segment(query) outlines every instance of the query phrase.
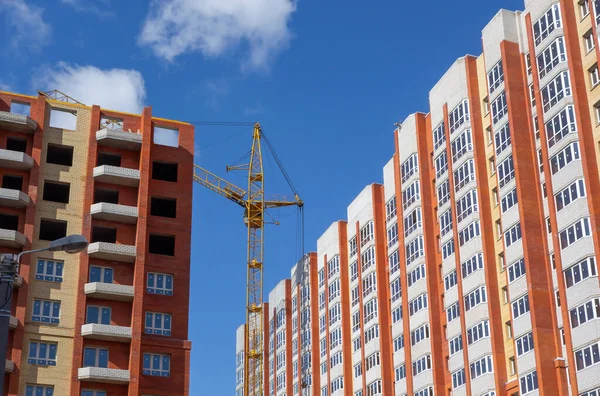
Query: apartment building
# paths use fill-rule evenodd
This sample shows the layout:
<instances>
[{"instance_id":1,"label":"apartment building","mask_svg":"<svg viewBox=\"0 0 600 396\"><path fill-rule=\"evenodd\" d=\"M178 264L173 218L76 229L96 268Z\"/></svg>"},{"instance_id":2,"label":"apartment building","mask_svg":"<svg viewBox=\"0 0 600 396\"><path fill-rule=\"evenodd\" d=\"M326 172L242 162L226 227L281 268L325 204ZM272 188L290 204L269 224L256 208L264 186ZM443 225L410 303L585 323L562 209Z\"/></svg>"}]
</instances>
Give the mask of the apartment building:
<instances>
[{"instance_id":1,"label":"apartment building","mask_svg":"<svg viewBox=\"0 0 600 396\"><path fill-rule=\"evenodd\" d=\"M348 207L347 220L334 223L317 241L319 301L311 300L319 309L319 342L311 352L320 355L320 365L312 367L313 383L319 382L313 394L366 396L383 395L473 395L477 396L552 395L600 396L600 289L597 260L600 249L600 196L591 192L600 191L600 75L598 71L599 49L600 0L525 0L524 12L500 10L482 31L482 55L459 57L430 91L428 112L409 115L394 131L394 157L383 167L383 184L368 185Z\"/></svg>"},{"instance_id":2,"label":"apartment building","mask_svg":"<svg viewBox=\"0 0 600 396\"><path fill-rule=\"evenodd\" d=\"M166 395L188 395L190 342L188 338L188 317L194 127L190 124L153 117L151 107L146 107L140 115L84 105L60 93L31 96L0 92L0 245L4 254L47 247L50 241L71 234L83 234L90 242L87 252L71 255L61 252L45 252L22 256L20 274L12 292L11 321L4 395L75 395L89 396L157 394Z\"/></svg>"}]
</instances>

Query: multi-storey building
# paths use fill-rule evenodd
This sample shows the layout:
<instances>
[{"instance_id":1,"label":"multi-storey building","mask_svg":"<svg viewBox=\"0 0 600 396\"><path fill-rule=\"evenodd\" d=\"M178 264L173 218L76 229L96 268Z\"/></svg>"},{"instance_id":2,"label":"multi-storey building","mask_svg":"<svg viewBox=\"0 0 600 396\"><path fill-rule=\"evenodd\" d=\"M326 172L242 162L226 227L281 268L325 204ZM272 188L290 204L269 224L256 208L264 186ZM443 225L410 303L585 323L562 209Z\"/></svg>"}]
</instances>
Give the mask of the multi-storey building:
<instances>
[{"instance_id":1,"label":"multi-storey building","mask_svg":"<svg viewBox=\"0 0 600 396\"><path fill-rule=\"evenodd\" d=\"M71 234L83 234L90 242L87 252L71 256L63 252L45 252L22 256L19 277L12 294L11 322L4 395L78 395L87 396L159 394L179 395L188 393L190 343L188 339L188 315L193 157L193 128L190 124L153 117L151 107L146 107L140 116L76 103L64 95L61 100L45 95L29 96L0 92L0 244L3 254L48 247L49 241Z\"/></svg>"},{"instance_id":2,"label":"multi-storey building","mask_svg":"<svg viewBox=\"0 0 600 396\"><path fill-rule=\"evenodd\" d=\"M599 396L600 392L600 289L597 260L600 249L600 198L592 192L600 191L600 101L599 46L600 0L526 0L524 12L500 11L482 31L483 53L477 57L468 55L457 60L429 92L429 112L411 114L395 129L395 154L383 169L383 185L368 185L348 207L348 223L334 223L317 242L319 301L312 300L319 310L319 343L312 346L312 353L320 356L320 365L312 367L313 383L319 383L313 394L366 396L381 395L562 395Z\"/></svg>"}]
</instances>

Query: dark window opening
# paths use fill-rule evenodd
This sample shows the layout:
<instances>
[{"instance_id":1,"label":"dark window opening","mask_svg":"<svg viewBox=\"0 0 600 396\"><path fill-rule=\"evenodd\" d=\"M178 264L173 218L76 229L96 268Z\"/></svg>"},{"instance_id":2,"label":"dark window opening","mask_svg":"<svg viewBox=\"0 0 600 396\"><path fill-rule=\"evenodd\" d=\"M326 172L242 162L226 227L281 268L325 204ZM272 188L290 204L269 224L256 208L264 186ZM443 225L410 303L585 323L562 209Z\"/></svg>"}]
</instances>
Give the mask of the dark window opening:
<instances>
[{"instance_id":1,"label":"dark window opening","mask_svg":"<svg viewBox=\"0 0 600 396\"><path fill-rule=\"evenodd\" d=\"M151 215L156 216L172 218L176 218L176 199L169 198L165 198L151 197Z\"/></svg>"},{"instance_id":2,"label":"dark window opening","mask_svg":"<svg viewBox=\"0 0 600 396\"><path fill-rule=\"evenodd\" d=\"M70 184L66 183L61 183L45 181L44 186L43 196L43 200L62 203L69 203Z\"/></svg>"},{"instance_id":3,"label":"dark window opening","mask_svg":"<svg viewBox=\"0 0 600 396\"><path fill-rule=\"evenodd\" d=\"M73 156L73 147L69 146L64 146L52 144L48 144L47 154L46 158L46 162L48 163L60 165L72 166Z\"/></svg>"},{"instance_id":4,"label":"dark window opening","mask_svg":"<svg viewBox=\"0 0 600 396\"><path fill-rule=\"evenodd\" d=\"M66 236L67 230L67 223L66 221L42 219L40 223L39 240L45 240L52 241Z\"/></svg>"},{"instance_id":5,"label":"dark window opening","mask_svg":"<svg viewBox=\"0 0 600 396\"><path fill-rule=\"evenodd\" d=\"M152 178L156 180L160 180L172 182L177 182L177 177L178 163L168 163L158 162L154 161L152 165Z\"/></svg>"},{"instance_id":6,"label":"dark window opening","mask_svg":"<svg viewBox=\"0 0 600 396\"><path fill-rule=\"evenodd\" d=\"M27 140L25 139L11 138L7 138L6 149L9 150L21 152L26 152L27 144Z\"/></svg>"},{"instance_id":7,"label":"dark window opening","mask_svg":"<svg viewBox=\"0 0 600 396\"><path fill-rule=\"evenodd\" d=\"M17 215L0 214L0 227L1 229L5 229L17 231L18 230L19 218Z\"/></svg>"},{"instance_id":8,"label":"dark window opening","mask_svg":"<svg viewBox=\"0 0 600 396\"><path fill-rule=\"evenodd\" d=\"M23 177L21 176L9 175L3 175L2 180L2 188L4 188L16 190L22 190L23 181Z\"/></svg>"},{"instance_id":9,"label":"dark window opening","mask_svg":"<svg viewBox=\"0 0 600 396\"><path fill-rule=\"evenodd\" d=\"M95 189L94 194L94 203L104 202L109 203L118 204L119 198L119 194L118 190Z\"/></svg>"},{"instance_id":10,"label":"dark window opening","mask_svg":"<svg viewBox=\"0 0 600 396\"><path fill-rule=\"evenodd\" d=\"M175 246L175 236L152 235L152 233L149 237L149 252L155 254L174 256Z\"/></svg>"},{"instance_id":11,"label":"dark window opening","mask_svg":"<svg viewBox=\"0 0 600 396\"><path fill-rule=\"evenodd\" d=\"M99 152L98 155L97 162L97 166L107 165L119 167L121 166L121 156L117 154Z\"/></svg>"},{"instance_id":12,"label":"dark window opening","mask_svg":"<svg viewBox=\"0 0 600 396\"><path fill-rule=\"evenodd\" d=\"M92 230L92 242L101 242L116 243L116 232L117 232L116 228L94 226Z\"/></svg>"}]
</instances>

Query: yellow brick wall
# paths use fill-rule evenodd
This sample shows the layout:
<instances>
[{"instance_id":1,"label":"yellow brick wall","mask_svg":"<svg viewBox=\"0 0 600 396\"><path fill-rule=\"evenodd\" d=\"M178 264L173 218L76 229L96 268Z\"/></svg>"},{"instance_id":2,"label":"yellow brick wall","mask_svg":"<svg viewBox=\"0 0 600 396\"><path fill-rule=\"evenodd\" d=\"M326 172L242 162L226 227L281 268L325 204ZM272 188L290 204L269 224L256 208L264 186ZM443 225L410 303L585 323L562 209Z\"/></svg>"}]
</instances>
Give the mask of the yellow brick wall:
<instances>
[{"instance_id":1,"label":"yellow brick wall","mask_svg":"<svg viewBox=\"0 0 600 396\"><path fill-rule=\"evenodd\" d=\"M33 383L54 385L56 395L68 395L71 381L74 329L79 268L79 254L71 255L62 252L45 252L32 256L27 307L25 323L24 346L21 364L20 387L23 391L26 383ZM38 199L35 218L35 229L32 244L33 250L47 246L48 241L38 241L39 225L42 218L68 221L67 234L82 233L82 224L84 185L88 171L86 168L91 115L91 108L80 106L53 102L47 104L47 112L42 146L43 150L40 167L40 174L38 182ZM40 367L27 364L30 340L41 340L57 342L57 365L53 367ZM30 321L34 298L61 301L60 325L41 325ZM35 281L37 257L47 259L64 260L63 283ZM63 130L49 127L50 108L62 108L78 112L76 130ZM73 146L73 163L71 167L45 163L47 143ZM65 204L45 201L42 199L45 180L57 181L70 183L69 203Z\"/></svg>"}]
</instances>

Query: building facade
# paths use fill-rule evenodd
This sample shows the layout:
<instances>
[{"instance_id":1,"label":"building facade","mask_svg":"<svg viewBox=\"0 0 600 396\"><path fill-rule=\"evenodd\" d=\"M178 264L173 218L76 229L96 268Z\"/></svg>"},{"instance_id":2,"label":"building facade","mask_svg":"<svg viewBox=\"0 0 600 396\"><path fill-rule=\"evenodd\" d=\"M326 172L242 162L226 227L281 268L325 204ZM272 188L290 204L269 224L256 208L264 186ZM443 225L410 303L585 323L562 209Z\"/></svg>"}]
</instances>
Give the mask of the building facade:
<instances>
[{"instance_id":1,"label":"building facade","mask_svg":"<svg viewBox=\"0 0 600 396\"><path fill-rule=\"evenodd\" d=\"M158 394L165 395L188 395L190 342L188 336L189 285L193 156L193 128L190 124L156 118L148 106L140 116L81 104L65 96L30 96L0 92L0 245L4 254L47 247L49 241L71 234L83 234L90 242L87 252L71 255L61 252L45 252L22 256L19 275L12 294L10 332L4 395L75 395L89 396Z\"/></svg>"},{"instance_id":2,"label":"building facade","mask_svg":"<svg viewBox=\"0 0 600 396\"><path fill-rule=\"evenodd\" d=\"M314 396L471 395L477 396L552 395L600 396L600 289L597 260L600 249L600 185L600 99L599 48L600 0L526 0L523 12L500 11L482 31L483 54L458 58L429 93L429 112L411 114L394 130L395 155L383 168L383 184L368 185L348 207L347 220L334 223L317 241L317 283L310 286L319 295L309 303L319 311L312 319L318 333L310 351L320 359L311 369ZM269 395L297 395L286 389L270 388ZM276 318L287 307L271 307Z\"/></svg>"}]
</instances>

